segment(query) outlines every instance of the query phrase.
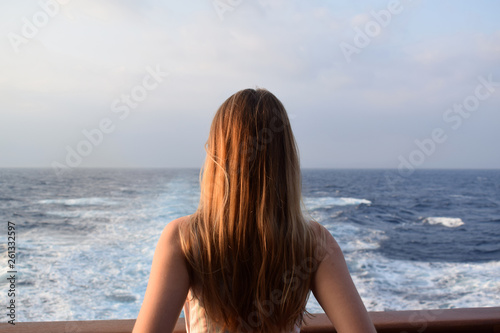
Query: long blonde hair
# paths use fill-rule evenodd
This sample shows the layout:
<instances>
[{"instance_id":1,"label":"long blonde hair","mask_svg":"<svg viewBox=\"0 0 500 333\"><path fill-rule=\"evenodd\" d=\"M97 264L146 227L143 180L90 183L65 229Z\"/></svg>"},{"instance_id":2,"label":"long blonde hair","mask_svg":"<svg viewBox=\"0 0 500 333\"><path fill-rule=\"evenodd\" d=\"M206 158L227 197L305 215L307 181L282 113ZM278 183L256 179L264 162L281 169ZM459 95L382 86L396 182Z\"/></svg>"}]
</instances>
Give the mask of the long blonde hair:
<instances>
[{"instance_id":1,"label":"long blonde hair","mask_svg":"<svg viewBox=\"0 0 500 333\"><path fill-rule=\"evenodd\" d=\"M191 289L195 297L201 302L209 318L230 331L274 332L292 329L295 324L302 324L311 283L313 267L314 239L310 225L303 216L301 206L301 175L297 148L286 111L281 102L269 91L262 89L247 89L235 93L222 104L214 117L206 147L207 157L201 174L201 193L199 207L181 234L182 247L190 267Z\"/></svg>"}]
</instances>

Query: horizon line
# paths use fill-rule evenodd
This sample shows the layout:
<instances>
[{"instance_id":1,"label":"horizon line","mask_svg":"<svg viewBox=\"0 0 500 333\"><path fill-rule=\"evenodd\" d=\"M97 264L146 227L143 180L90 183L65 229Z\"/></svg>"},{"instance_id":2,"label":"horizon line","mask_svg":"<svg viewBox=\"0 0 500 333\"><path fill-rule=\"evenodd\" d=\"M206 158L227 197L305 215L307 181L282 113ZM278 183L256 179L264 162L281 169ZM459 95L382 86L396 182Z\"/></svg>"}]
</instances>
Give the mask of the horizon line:
<instances>
[{"instance_id":1,"label":"horizon line","mask_svg":"<svg viewBox=\"0 0 500 333\"><path fill-rule=\"evenodd\" d=\"M185 166L86 166L82 167L71 168L67 171L93 169L195 169L199 170L203 167ZM301 166L301 169L320 170L391 170L398 171L398 168L378 167L327 167L319 166L321 167ZM437 167L415 167L413 171L424 170L500 170L500 167ZM30 166L0 166L0 169L53 169L52 167Z\"/></svg>"}]
</instances>

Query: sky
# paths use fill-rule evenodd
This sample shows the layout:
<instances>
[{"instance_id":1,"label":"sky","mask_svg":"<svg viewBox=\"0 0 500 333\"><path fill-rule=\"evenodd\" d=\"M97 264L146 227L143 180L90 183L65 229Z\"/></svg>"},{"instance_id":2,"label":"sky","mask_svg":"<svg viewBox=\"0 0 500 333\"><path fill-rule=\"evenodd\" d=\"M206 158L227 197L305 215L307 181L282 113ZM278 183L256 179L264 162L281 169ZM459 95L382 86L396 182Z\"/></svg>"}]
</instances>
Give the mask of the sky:
<instances>
[{"instance_id":1,"label":"sky","mask_svg":"<svg viewBox=\"0 0 500 333\"><path fill-rule=\"evenodd\" d=\"M3 2L0 6L0 167L36 167L53 168L55 172L81 167L201 167L205 156L204 148L212 118L220 104L239 89L260 87L268 89L280 99L287 109L299 148L302 166L308 168L387 168L405 170L424 168L500 168L500 2L493 0L468 1L458 0L426 1L416 0L364 1L207 0L177 1L142 0L27 0Z\"/></svg>"}]
</instances>

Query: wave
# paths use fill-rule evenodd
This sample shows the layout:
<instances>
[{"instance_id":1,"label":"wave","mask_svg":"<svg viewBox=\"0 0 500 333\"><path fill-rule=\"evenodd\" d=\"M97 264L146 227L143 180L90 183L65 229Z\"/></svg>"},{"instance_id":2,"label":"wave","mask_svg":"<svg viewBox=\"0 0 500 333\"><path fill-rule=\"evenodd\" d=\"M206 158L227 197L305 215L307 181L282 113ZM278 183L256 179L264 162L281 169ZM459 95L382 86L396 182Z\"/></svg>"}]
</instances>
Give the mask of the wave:
<instances>
[{"instance_id":1,"label":"wave","mask_svg":"<svg viewBox=\"0 0 500 333\"><path fill-rule=\"evenodd\" d=\"M11 197L0 197L0 201L16 201L19 200Z\"/></svg>"},{"instance_id":2,"label":"wave","mask_svg":"<svg viewBox=\"0 0 500 333\"><path fill-rule=\"evenodd\" d=\"M104 198L94 197L89 198L85 198L65 199L58 199L42 200L37 202L43 204L58 204L68 206L76 206L99 205L116 205L117 203L108 199Z\"/></svg>"},{"instance_id":3,"label":"wave","mask_svg":"<svg viewBox=\"0 0 500 333\"><path fill-rule=\"evenodd\" d=\"M428 217L424 219L423 218L423 222L431 225L440 224L446 227L451 227L449 228L458 227L465 224L460 218L442 217Z\"/></svg>"},{"instance_id":4,"label":"wave","mask_svg":"<svg viewBox=\"0 0 500 333\"><path fill-rule=\"evenodd\" d=\"M386 257L377 251L380 242L386 239L385 233L379 230L355 226L350 224L342 223L328 223L324 226L332 233L339 244L347 261L351 275L366 307L371 311L430 309L462 307L474 307L495 306L500 300L500 295L496 292L500 286L500 282L491 277L498 275L500 267L500 261L493 261L478 263L427 262L408 260L396 260ZM324 311L312 296L307 305L307 310L314 313Z\"/></svg>"},{"instance_id":5,"label":"wave","mask_svg":"<svg viewBox=\"0 0 500 333\"><path fill-rule=\"evenodd\" d=\"M345 197L320 197L316 198L308 197L303 200L305 204L308 209L329 208L335 206L361 205L359 204L371 205L371 201L364 199Z\"/></svg>"},{"instance_id":6,"label":"wave","mask_svg":"<svg viewBox=\"0 0 500 333\"><path fill-rule=\"evenodd\" d=\"M492 261L484 263L469 263L425 262L388 259L376 253L370 252L357 257L353 256L346 258L352 270L353 279L367 307L370 311L452 308L459 307L476 307L495 306L499 304L500 296L497 291L500 286L500 282L492 277L497 276L500 269L500 261Z\"/></svg>"},{"instance_id":7,"label":"wave","mask_svg":"<svg viewBox=\"0 0 500 333\"><path fill-rule=\"evenodd\" d=\"M122 215L123 213L119 213L111 212L108 210L68 210L64 211L49 211L45 213L49 216L55 216L65 218L80 218L84 219L93 218L99 218Z\"/></svg>"}]
</instances>

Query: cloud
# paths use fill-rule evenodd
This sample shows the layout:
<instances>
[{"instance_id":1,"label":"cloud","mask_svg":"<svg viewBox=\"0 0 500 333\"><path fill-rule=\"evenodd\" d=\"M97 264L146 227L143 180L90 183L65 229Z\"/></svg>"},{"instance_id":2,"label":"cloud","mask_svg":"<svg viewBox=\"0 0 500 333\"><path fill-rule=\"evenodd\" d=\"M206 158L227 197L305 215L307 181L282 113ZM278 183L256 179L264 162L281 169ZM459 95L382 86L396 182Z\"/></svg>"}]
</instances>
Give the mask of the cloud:
<instances>
[{"instance_id":1,"label":"cloud","mask_svg":"<svg viewBox=\"0 0 500 333\"><path fill-rule=\"evenodd\" d=\"M370 18L370 10L345 3L321 5L280 1L243 2L220 19L210 1L184 5L174 2L100 1L92 0L70 3L16 54L6 38L0 42L1 91L2 105L0 116L10 125L3 125L1 154L14 161L19 153L26 157L36 150L31 164L41 166L65 154L65 145L73 145L81 139L81 129L95 126L102 117L115 116L110 109L110 104L142 81L147 66L159 66L170 74L157 90L151 92L128 120L117 124L117 130L88 160L91 165L134 164L134 156L140 156L141 165L168 165L196 163L185 154L202 147L211 118L217 108L229 95L242 88L261 86L272 90L297 117L295 122L299 139L303 140L307 165L313 166L319 159L327 167L329 158L323 155L321 146L338 147L331 153L342 158L343 165L370 164L363 156L374 159L373 165L392 166L397 157L394 151L401 151L417 137L440 125L443 111L469 94L479 75L498 74L500 54L500 26L493 22L485 29L450 27L446 17L439 23L429 20L432 4L421 5L401 14L347 64L338 45L343 41L353 42L353 26L363 26ZM0 27L0 34L5 35L10 31L21 31L22 16L31 17L40 7L34 2L29 6L17 7L10 4L6 16L14 16ZM154 141L164 143L164 154L153 152ZM485 114L497 104L493 96L484 106ZM167 144L180 136L184 138L179 146ZM457 8L457 15L463 19L468 16L465 10ZM24 126L26 120L38 122L40 126ZM378 10L388 5L382 2L372 8ZM486 116L481 122L492 122L492 116ZM485 137L479 140L470 144L484 144ZM23 128L16 137L13 128ZM434 34L424 34L431 28Z\"/></svg>"}]
</instances>

